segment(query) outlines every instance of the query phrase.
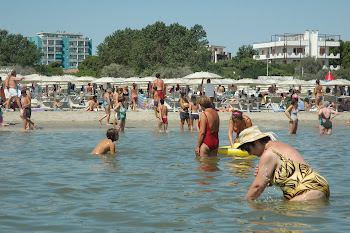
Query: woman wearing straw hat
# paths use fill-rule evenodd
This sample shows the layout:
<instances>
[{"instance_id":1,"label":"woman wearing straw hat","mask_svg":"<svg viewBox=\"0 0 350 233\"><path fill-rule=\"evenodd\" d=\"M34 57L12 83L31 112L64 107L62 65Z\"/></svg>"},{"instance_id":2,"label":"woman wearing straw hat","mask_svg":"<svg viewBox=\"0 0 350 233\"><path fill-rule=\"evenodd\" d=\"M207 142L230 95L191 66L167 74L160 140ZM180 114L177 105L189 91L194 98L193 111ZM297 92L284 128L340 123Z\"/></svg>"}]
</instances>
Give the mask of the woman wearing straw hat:
<instances>
[{"instance_id":1,"label":"woman wearing straw hat","mask_svg":"<svg viewBox=\"0 0 350 233\"><path fill-rule=\"evenodd\" d=\"M323 198L329 198L329 186L326 179L310 167L297 150L290 146L281 142L277 142L272 132L262 133L257 126L253 126L242 131L239 136L240 144L239 149L244 150L251 154L257 155L260 159L259 163L255 172L255 179L248 192L245 198L253 200L259 197L267 186L272 185L279 186L283 192L285 198L292 201L301 201L318 199Z\"/></svg>"}]
</instances>

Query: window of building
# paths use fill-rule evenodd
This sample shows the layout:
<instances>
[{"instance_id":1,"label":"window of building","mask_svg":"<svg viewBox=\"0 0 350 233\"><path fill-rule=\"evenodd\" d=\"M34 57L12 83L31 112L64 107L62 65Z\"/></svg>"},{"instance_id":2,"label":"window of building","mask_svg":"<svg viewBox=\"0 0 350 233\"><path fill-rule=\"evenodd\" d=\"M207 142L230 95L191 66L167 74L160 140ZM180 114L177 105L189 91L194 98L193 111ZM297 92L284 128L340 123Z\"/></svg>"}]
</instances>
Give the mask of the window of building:
<instances>
[{"instance_id":1,"label":"window of building","mask_svg":"<svg viewBox=\"0 0 350 233\"><path fill-rule=\"evenodd\" d=\"M320 48L320 53L321 55L325 54L325 48Z\"/></svg>"},{"instance_id":2,"label":"window of building","mask_svg":"<svg viewBox=\"0 0 350 233\"><path fill-rule=\"evenodd\" d=\"M265 51L263 50L262 49L261 54L264 55Z\"/></svg>"}]
</instances>

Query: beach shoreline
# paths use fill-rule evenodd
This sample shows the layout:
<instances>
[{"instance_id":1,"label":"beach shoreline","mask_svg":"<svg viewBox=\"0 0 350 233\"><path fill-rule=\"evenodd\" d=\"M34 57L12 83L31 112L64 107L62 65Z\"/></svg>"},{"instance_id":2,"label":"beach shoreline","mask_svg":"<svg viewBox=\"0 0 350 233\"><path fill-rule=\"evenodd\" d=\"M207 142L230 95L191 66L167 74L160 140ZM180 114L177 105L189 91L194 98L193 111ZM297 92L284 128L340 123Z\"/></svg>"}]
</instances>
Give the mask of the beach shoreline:
<instances>
[{"instance_id":1,"label":"beach shoreline","mask_svg":"<svg viewBox=\"0 0 350 233\"><path fill-rule=\"evenodd\" d=\"M40 127L95 127L106 126L106 119L102 121L102 126L97 120L104 115L104 111L91 112L87 111L78 110L76 111L49 111L39 112L33 111L31 119ZM249 112L243 113L251 118L253 125L268 127L289 127L289 121L283 112ZM157 128L158 119L156 118L153 110L139 110L135 112L129 110L127 113L126 127ZM299 126L317 126L318 116L317 112L298 112L299 122ZM18 111L14 112L4 112L4 122L13 124L15 124L4 128L23 127L23 122ZM347 123L350 117L350 112L341 112L333 121L333 126L347 126ZM169 112L168 115L169 127L173 128L180 126L179 112ZM231 112L219 112L221 127L228 127ZM114 116L114 112L111 113L110 123L113 123Z\"/></svg>"}]
</instances>

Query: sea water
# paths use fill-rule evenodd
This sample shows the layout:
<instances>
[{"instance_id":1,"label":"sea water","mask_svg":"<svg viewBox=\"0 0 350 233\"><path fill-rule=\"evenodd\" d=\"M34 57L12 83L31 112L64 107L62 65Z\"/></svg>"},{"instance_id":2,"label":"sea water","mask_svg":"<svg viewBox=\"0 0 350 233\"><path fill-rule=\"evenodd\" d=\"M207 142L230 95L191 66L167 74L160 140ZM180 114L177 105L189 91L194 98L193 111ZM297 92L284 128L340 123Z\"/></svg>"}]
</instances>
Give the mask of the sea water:
<instances>
[{"instance_id":1,"label":"sea water","mask_svg":"<svg viewBox=\"0 0 350 233\"><path fill-rule=\"evenodd\" d=\"M260 198L255 201L243 200L254 179L254 168L258 161L257 157L222 155L212 158L196 158L194 152L198 133L182 132L177 128L171 128L168 134L160 133L154 128L127 128L125 133L121 133L116 145L116 155L95 155L90 153L101 139L105 138L105 128L61 128L47 127L40 130L27 132L2 129L0 133L0 220L1 232L172 232L176 231L193 232L276 232L303 232L307 231L320 232L350 232L350 182L349 137L350 129L345 127L334 127L333 135L319 135L316 127L299 127L297 135L288 135L288 128L272 128L260 126L263 131L271 130L277 134L279 140L297 148L309 164L326 178L330 185L331 194L328 202L290 202L283 200L281 190L277 187L268 187ZM226 128L220 128L220 145L229 145Z\"/></svg>"}]
</instances>

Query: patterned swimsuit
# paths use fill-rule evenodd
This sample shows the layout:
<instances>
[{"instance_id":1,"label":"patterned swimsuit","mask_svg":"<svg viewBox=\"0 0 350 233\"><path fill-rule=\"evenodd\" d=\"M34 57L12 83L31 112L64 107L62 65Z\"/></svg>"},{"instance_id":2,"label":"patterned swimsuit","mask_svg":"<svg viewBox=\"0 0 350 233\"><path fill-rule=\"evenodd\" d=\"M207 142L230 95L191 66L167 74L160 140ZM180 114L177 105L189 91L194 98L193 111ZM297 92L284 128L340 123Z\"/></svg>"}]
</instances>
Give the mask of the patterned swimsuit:
<instances>
[{"instance_id":1,"label":"patterned swimsuit","mask_svg":"<svg viewBox=\"0 0 350 233\"><path fill-rule=\"evenodd\" d=\"M293 161L272 149L273 148L267 148L275 154L280 158L282 163L280 168L276 168L271 184L280 187L283 192L285 198L289 200L297 196L305 193L311 190L320 190L329 198L330 193L328 184L326 179L317 172L308 166L297 162Z\"/></svg>"}]
</instances>

